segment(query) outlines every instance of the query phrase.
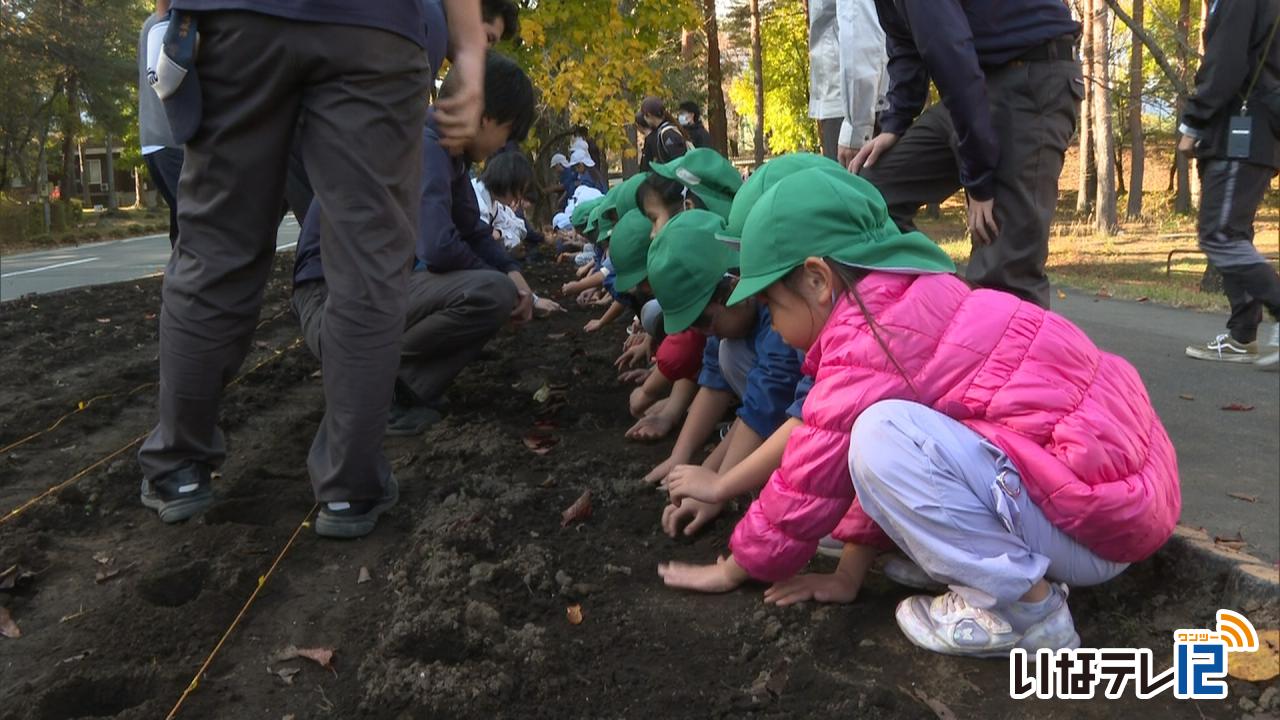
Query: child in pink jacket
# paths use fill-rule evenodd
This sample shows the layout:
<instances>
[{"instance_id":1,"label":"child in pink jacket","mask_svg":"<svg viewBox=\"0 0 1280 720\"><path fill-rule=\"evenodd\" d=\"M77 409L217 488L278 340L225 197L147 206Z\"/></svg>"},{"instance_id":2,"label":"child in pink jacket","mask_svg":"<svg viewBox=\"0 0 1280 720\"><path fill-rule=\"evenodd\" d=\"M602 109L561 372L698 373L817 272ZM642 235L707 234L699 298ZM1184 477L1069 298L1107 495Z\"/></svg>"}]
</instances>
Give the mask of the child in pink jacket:
<instances>
[{"instance_id":1,"label":"child in pink jacket","mask_svg":"<svg viewBox=\"0 0 1280 720\"><path fill-rule=\"evenodd\" d=\"M803 406L803 424L791 433L780 465L734 531L730 556L709 567L672 562L658 566L667 585L711 592L728 591L750 578L772 583L764 599L781 605L806 600L851 602L876 552L896 545L933 579L952 587L940 597L914 596L899 603L897 623L913 644L954 655L1003 656L1013 649L1070 648L1080 645L1066 602L1067 586L1102 583L1155 552L1170 536L1181 509L1175 452L1136 371L1121 358L1101 351L1070 321L1001 291L972 289L954 275L950 258L920 233L900 233L890 224L880 195L808 170L782 180L755 203L741 237L741 280L730 302L761 294L784 341L806 352L803 370L816 381ZM836 574L796 576L828 533L847 543ZM699 500L700 488L685 495Z\"/></svg>"}]
</instances>

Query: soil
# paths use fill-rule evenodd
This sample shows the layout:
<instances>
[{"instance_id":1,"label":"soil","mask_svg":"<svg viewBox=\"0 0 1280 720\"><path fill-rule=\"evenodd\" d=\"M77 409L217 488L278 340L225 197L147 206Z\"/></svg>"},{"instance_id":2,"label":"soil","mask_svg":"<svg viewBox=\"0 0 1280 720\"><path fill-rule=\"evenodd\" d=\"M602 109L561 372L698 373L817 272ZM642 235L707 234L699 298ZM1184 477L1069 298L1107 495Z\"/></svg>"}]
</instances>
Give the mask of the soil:
<instances>
[{"instance_id":1,"label":"soil","mask_svg":"<svg viewBox=\"0 0 1280 720\"><path fill-rule=\"evenodd\" d=\"M708 561L724 548L739 507L694 540L669 540L657 527L664 497L638 481L669 447L625 442L627 388L618 385L610 366L624 336L620 325L590 336L581 331L590 311L578 309L499 336L451 388L447 418L420 438L388 438L386 448L401 484L401 502L366 540L333 543L304 529L179 710L184 718L805 717L933 718L947 710L963 718L1236 717L1269 686L1232 680L1230 700L1049 702L1009 700L1007 663L942 657L911 647L892 622L893 607L911 592L875 575L852 606L763 606L759 584L719 597L675 592L662 587L654 568L664 558ZM296 342L297 326L287 309L287 263L278 262L247 369L269 360L226 392L222 418L230 449L210 512L186 524L166 527L137 503L139 473L132 447L12 519L0 520L0 572L17 564L15 587L0 591L0 602L23 631L20 639L0 638L0 720L165 717L297 528L314 508L304 460L324 404L315 362ZM22 299L0 307L0 448L46 427L79 404L104 395L48 433L0 455L0 514L133 442L154 420L159 279ZM1171 662L1171 629L1208 626L1216 609L1203 603L1206 588L1177 586L1157 557L1102 588L1074 591L1071 603L1085 646L1152 647L1158 668ZM306 659L275 659L286 647L333 649L332 671ZM562 528L560 513L590 489L591 517ZM567 270L542 264L529 272L535 288L557 288ZM559 439L543 456L522 440L534 431ZM571 625L567 609L580 605L582 622ZM545 404L533 397L546 384L553 392Z\"/></svg>"}]
</instances>

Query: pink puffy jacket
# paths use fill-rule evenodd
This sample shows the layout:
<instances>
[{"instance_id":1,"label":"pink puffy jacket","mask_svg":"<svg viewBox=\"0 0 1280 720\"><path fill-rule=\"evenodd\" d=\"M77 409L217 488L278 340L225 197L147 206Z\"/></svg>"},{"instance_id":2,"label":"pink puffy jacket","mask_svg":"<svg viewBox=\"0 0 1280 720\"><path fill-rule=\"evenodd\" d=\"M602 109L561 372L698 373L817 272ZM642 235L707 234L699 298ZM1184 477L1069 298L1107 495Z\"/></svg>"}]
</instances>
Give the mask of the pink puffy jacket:
<instances>
[{"instance_id":1,"label":"pink puffy jacket","mask_svg":"<svg viewBox=\"0 0 1280 720\"><path fill-rule=\"evenodd\" d=\"M859 283L858 289L883 338L911 381L909 385L876 341L855 301L842 297L804 361L804 372L816 381L803 406L803 425L792 433L781 464L735 530L730 544L735 560L754 578L773 582L793 576L813 556L818 539L831 532L837 539L884 548L893 545L856 502L848 465L851 428L864 409L881 400L902 399L921 403L962 422L1004 451L1019 470L1031 499L1054 525L1104 559L1129 563L1148 557L1170 537L1181 510L1176 454L1135 369L1121 358L1101 351L1079 329L1062 317L1003 292L972 289L952 275L904 275L875 272Z\"/></svg>"}]
</instances>

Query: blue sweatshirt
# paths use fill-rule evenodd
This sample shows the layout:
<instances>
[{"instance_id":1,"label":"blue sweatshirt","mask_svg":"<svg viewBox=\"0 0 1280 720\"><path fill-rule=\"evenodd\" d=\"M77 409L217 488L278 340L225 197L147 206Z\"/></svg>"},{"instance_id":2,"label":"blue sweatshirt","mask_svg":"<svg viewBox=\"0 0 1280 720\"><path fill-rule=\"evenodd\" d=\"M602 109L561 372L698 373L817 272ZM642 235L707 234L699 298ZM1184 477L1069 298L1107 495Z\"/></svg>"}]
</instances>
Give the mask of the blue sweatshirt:
<instances>
[{"instance_id":1,"label":"blue sweatshirt","mask_svg":"<svg viewBox=\"0 0 1280 720\"><path fill-rule=\"evenodd\" d=\"M504 273L519 269L519 265L510 258L500 243L494 239L491 227L481 219L477 200L469 176L469 165L463 158L451 156L441 145L433 114L429 112L423 138L422 159L423 165L419 236L415 250L415 270L426 269L438 273L467 269L493 269ZM313 201L302 228L296 250L294 284L323 279L319 236L322 219L318 201Z\"/></svg>"},{"instance_id":2,"label":"blue sweatshirt","mask_svg":"<svg viewBox=\"0 0 1280 720\"><path fill-rule=\"evenodd\" d=\"M747 385L736 416L761 437L769 437L788 417L793 405L803 403L803 396L797 400L797 387L802 377L801 370L802 356L800 352L785 344L782 339L771 327L771 317L766 306L760 303L756 325L744 339L756 350L756 363L747 376ZM703 366L698 379L699 386L711 389L732 392L732 388L724 377L719 364L719 338L709 337L704 351Z\"/></svg>"},{"instance_id":3,"label":"blue sweatshirt","mask_svg":"<svg viewBox=\"0 0 1280 720\"><path fill-rule=\"evenodd\" d=\"M1064 0L875 0L879 21L886 34L889 79L888 108L880 117L881 131L902 135L924 108L931 77L951 118L959 141L960 181L975 200L988 200L994 196L994 173L999 161L999 142L992 124L983 68L1003 65L1055 38L1081 32Z\"/></svg>"}]
</instances>

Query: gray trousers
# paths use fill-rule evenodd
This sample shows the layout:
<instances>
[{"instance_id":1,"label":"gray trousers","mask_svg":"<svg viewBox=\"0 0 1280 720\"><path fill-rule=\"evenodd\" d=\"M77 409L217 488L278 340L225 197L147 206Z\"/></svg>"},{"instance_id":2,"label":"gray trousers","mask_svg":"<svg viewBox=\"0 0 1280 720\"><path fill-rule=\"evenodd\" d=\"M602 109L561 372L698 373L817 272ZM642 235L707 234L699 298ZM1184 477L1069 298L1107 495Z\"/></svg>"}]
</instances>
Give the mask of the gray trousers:
<instances>
[{"instance_id":1,"label":"gray trousers","mask_svg":"<svg viewBox=\"0 0 1280 720\"><path fill-rule=\"evenodd\" d=\"M999 232L992 245L973 245L966 271L966 278L979 286L1005 290L1048 309L1050 302L1050 285L1045 271L1050 226L1058 197L1058 182L1066 149L1074 133L1083 85L1078 61L1054 61L1050 62L1016 62L986 70L986 84L993 126L1000 140L1000 156L995 175L994 210ZM957 151L958 142L952 120L944 105L939 102L926 109L888 152L862 174L882 192L892 218L903 231L914 230L914 217L922 205L941 203L961 188Z\"/></svg>"},{"instance_id":2,"label":"gray trousers","mask_svg":"<svg viewBox=\"0 0 1280 720\"><path fill-rule=\"evenodd\" d=\"M988 608L1015 602L1042 578L1083 586L1098 584L1119 575L1128 565L1102 559L1052 525L1028 496L1017 470L1002 451L957 421L921 404L891 399L874 404L859 416L852 430L849 465L855 491L866 513L933 579L948 584L974 606Z\"/></svg>"},{"instance_id":3,"label":"gray trousers","mask_svg":"<svg viewBox=\"0 0 1280 720\"><path fill-rule=\"evenodd\" d=\"M408 302L398 380L413 394L418 403L434 404L458 374L478 355L485 345L508 320L517 300L516 286L505 274L490 270L464 270L442 274L415 272L409 278ZM323 359L322 326L324 322L327 291L325 282L310 282L295 288L292 304L301 324L305 341L316 357Z\"/></svg>"},{"instance_id":4,"label":"gray trousers","mask_svg":"<svg viewBox=\"0 0 1280 720\"><path fill-rule=\"evenodd\" d=\"M238 371L250 345L272 264L290 144L300 112L306 115L302 139L303 153L325 218L320 230L329 294L322 331L325 414L309 454L308 466L318 502L379 499L390 468L381 450L404 326L406 284L418 226L421 145L428 80L427 59L419 46L393 33L352 26L302 23L255 13L212 12L199 14L201 42L197 63L204 107L200 127L188 145L180 183L179 238L166 269L160 327L159 421L138 454L145 477L158 478L192 462L219 467L227 451L216 420L223 387Z\"/></svg>"},{"instance_id":5,"label":"gray trousers","mask_svg":"<svg viewBox=\"0 0 1280 720\"><path fill-rule=\"evenodd\" d=\"M1231 306L1231 314L1226 326L1235 340L1246 343L1255 340L1265 305L1275 319L1280 320L1280 278L1274 266L1261 255L1254 245L1254 226L1257 210L1275 173L1275 169L1237 160L1214 159L1198 162L1201 178L1201 201L1198 218L1199 245L1211 264L1222 273L1223 286Z\"/></svg>"},{"instance_id":6,"label":"gray trousers","mask_svg":"<svg viewBox=\"0 0 1280 720\"><path fill-rule=\"evenodd\" d=\"M832 160L837 160L840 133L844 118L824 118L818 120L821 138L822 155Z\"/></svg>"},{"instance_id":7,"label":"gray trousers","mask_svg":"<svg viewBox=\"0 0 1280 720\"><path fill-rule=\"evenodd\" d=\"M746 339L720 339L718 358L722 374L736 395L741 399L746 391L748 374L756 365L756 353L753 345L749 344Z\"/></svg>"}]
</instances>

